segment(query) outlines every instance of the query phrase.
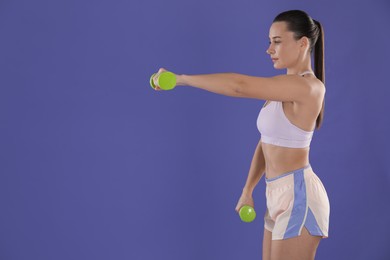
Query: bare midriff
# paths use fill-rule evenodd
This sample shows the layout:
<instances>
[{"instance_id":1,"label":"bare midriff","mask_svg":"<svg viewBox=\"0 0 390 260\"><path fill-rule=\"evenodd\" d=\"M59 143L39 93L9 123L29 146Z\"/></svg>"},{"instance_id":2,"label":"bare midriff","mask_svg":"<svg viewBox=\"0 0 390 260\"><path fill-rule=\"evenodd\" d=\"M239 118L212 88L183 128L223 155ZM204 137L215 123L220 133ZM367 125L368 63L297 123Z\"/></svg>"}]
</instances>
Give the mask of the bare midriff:
<instances>
[{"instance_id":1,"label":"bare midriff","mask_svg":"<svg viewBox=\"0 0 390 260\"><path fill-rule=\"evenodd\" d=\"M309 147L303 148L292 148L277 146L270 144L262 143L262 150L264 155L265 163L265 177L269 179L277 177L285 173L293 171L304 167L309 164Z\"/></svg>"}]
</instances>

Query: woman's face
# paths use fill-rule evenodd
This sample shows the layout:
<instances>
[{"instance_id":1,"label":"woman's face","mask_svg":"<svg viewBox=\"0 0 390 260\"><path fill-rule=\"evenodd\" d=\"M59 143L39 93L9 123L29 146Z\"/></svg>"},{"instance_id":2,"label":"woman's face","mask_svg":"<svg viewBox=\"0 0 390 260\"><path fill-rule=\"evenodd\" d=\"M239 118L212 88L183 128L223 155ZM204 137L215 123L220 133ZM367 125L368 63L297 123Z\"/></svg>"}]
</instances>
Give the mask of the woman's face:
<instances>
[{"instance_id":1,"label":"woman's face","mask_svg":"<svg viewBox=\"0 0 390 260\"><path fill-rule=\"evenodd\" d=\"M270 44L267 52L270 56L274 64L274 69L280 69L289 68L295 66L299 59L301 51L301 40L294 40L294 33L290 31L287 31L287 26L286 22L274 22L271 26L269 32L269 36Z\"/></svg>"}]
</instances>

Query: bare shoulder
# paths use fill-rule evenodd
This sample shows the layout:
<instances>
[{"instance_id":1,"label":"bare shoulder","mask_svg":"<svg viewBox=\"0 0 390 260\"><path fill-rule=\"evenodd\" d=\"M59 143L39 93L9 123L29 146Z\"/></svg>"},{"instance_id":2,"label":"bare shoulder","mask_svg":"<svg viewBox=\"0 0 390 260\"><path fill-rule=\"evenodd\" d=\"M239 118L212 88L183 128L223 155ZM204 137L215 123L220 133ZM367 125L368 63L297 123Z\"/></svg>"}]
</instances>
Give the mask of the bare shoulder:
<instances>
[{"instance_id":1,"label":"bare shoulder","mask_svg":"<svg viewBox=\"0 0 390 260\"><path fill-rule=\"evenodd\" d=\"M313 75L309 75L311 76L302 77L301 76L302 80L306 81L307 87L310 89L309 94L306 99L304 99L300 102L295 102L296 107L300 110L299 108L301 108L303 112L304 111L309 112L309 114L313 113L317 116L322 106L326 90L325 86L322 81L317 78Z\"/></svg>"},{"instance_id":2,"label":"bare shoulder","mask_svg":"<svg viewBox=\"0 0 390 260\"><path fill-rule=\"evenodd\" d=\"M301 83L303 87L307 89L305 97L299 100L292 102L286 102L284 105L285 109L285 113L287 117L292 123L298 126L303 129L307 129L307 132L314 128L316 118L317 118L322 106L324 97L326 91L325 86L322 81L317 78L313 75L308 76L304 77L296 75L298 77L297 81Z\"/></svg>"},{"instance_id":3,"label":"bare shoulder","mask_svg":"<svg viewBox=\"0 0 390 260\"><path fill-rule=\"evenodd\" d=\"M311 92L312 95L321 99L324 97L326 90L324 83L313 75L310 77L304 78L308 82Z\"/></svg>"},{"instance_id":4,"label":"bare shoulder","mask_svg":"<svg viewBox=\"0 0 390 260\"><path fill-rule=\"evenodd\" d=\"M289 87L301 95L302 99L294 101L300 101L305 102L309 99L318 99L316 98L322 99L325 93L325 86L322 81L315 77L315 76L311 74L303 76L297 75L281 75L274 77L275 80L282 82L289 85Z\"/></svg>"},{"instance_id":5,"label":"bare shoulder","mask_svg":"<svg viewBox=\"0 0 390 260\"><path fill-rule=\"evenodd\" d=\"M302 76L298 75L283 75L277 76L275 77L283 78L283 81L287 81L296 88L300 88L306 90L305 92L311 96L317 96L321 97L324 96L326 90L325 86L321 80L320 80L315 76L311 74L309 75Z\"/></svg>"}]
</instances>

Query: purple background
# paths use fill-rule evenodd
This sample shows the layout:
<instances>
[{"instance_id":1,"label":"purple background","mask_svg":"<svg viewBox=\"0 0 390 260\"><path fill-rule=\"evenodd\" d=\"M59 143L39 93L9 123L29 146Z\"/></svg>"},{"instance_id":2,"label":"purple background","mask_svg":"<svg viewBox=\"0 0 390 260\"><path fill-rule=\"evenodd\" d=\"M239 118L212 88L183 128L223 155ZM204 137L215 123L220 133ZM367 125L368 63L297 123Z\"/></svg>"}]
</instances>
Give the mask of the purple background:
<instances>
[{"instance_id":1,"label":"purple background","mask_svg":"<svg viewBox=\"0 0 390 260\"><path fill-rule=\"evenodd\" d=\"M261 259L261 247L265 206L265 186L263 178L254 193L258 218L251 224L242 223L234 209L247 175L259 134L256 128L256 117L264 101L220 96L197 89L184 87L168 92L155 92L149 86L149 76L162 67L177 73L193 74L200 73L235 72L260 76L273 76L286 71L275 71L266 52L269 26L277 13L291 9L302 9L323 23L325 29L327 86L325 120L322 129L315 133L311 150L311 164L324 183L331 202L330 238L322 241L316 259L330 259L381 260L390 259L389 234L390 230L389 95L388 79L390 54L389 47L390 4L388 0L376 1L282 0L268 1L164 0L26 1L1 0L0 8L0 260L130 259L139 260L170 259Z\"/></svg>"}]
</instances>

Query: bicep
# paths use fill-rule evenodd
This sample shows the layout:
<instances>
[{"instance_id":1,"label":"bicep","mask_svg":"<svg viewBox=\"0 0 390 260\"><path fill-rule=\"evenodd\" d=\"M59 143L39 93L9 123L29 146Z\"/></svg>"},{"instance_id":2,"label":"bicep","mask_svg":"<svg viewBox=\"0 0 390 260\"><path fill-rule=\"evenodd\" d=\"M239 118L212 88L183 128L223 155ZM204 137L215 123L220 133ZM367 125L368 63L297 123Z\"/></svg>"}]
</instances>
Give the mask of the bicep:
<instances>
[{"instance_id":1,"label":"bicep","mask_svg":"<svg viewBox=\"0 0 390 260\"><path fill-rule=\"evenodd\" d=\"M310 87L308 83L303 79L296 75L283 75L267 78L268 77L263 77L243 76L238 89L238 95L242 97L260 99L264 100L283 101L300 101L306 98L310 93Z\"/></svg>"}]
</instances>

